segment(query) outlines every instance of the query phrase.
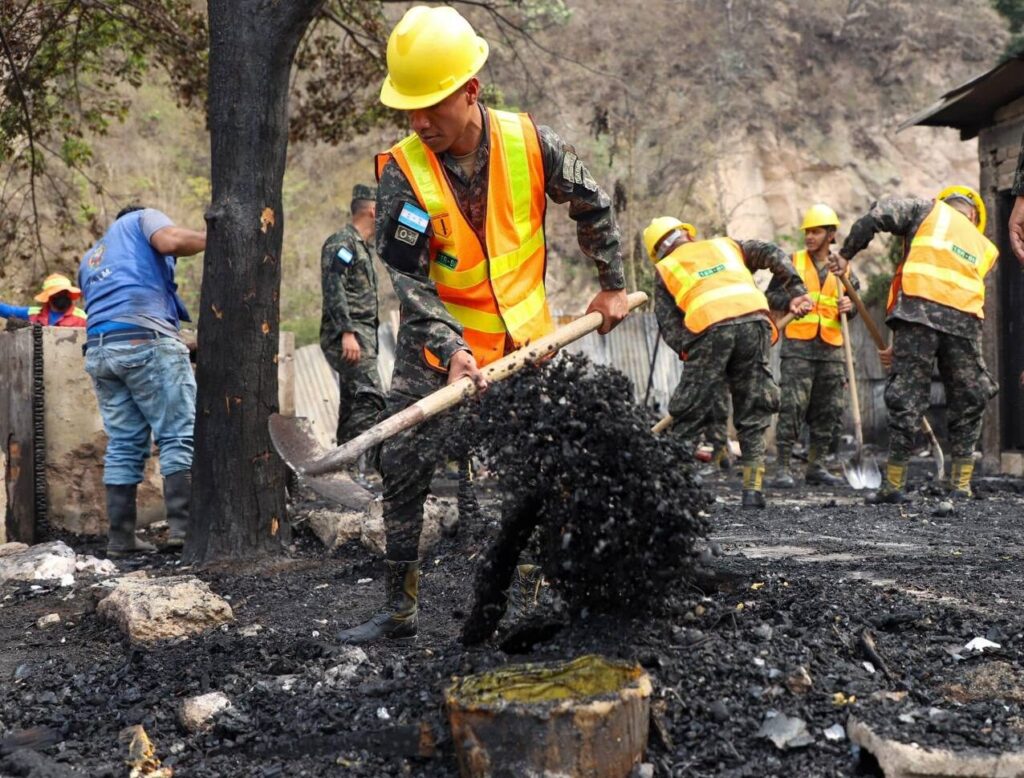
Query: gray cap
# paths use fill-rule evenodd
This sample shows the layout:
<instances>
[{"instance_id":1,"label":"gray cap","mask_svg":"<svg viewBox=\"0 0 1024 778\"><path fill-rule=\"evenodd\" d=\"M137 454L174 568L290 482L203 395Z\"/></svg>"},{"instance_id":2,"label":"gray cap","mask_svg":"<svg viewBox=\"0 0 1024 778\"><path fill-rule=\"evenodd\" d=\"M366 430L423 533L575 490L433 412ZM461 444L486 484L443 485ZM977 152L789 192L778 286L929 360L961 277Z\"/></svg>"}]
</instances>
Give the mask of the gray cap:
<instances>
[{"instance_id":1,"label":"gray cap","mask_svg":"<svg viewBox=\"0 0 1024 778\"><path fill-rule=\"evenodd\" d=\"M355 184L352 190L352 200L376 200L376 187L374 186L363 184Z\"/></svg>"}]
</instances>

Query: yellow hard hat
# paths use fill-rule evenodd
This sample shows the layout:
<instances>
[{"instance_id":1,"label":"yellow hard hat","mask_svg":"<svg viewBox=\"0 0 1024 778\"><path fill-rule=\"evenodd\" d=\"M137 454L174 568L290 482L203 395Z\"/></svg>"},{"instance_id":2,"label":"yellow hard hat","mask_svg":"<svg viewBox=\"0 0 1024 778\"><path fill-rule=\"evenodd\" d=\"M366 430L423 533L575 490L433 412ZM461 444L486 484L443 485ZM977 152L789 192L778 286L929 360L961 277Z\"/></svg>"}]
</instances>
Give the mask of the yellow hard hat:
<instances>
[{"instance_id":1,"label":"yellow hard hat","mask_svg":"<svg viewBox=\"0 0 1024 778\"><path fill-rule=\"evenodd\" d=\"M838 229L840 222L837 214L831 207L823 203L817 203L810 207L805 213L801 227L802 231L818 227L833 227Z\"/></svg>"},{"instance_id":2,"label":"yellow hard hat","mask_svg":"<svg viewBox=\"0 0 1024 778\"><path fill-rule=\"evenodd\" d=\"M70 279L61 274L52 274L44 280L42 291L36 295L34 299L41 303L45 303L49 301L51 297L63 291L67 291L72 299L77 299L82 296L80 289L72 285Z\"/></svg>"},{"instance_id":3,"label":"yellow hard hat","mask_svg":"<svg viewBox=\"0 0 1024 778\"><path fill-rule=\"evenodd\" d=\"M969 200L974 206L978 214L978 230L983 233L987 222L987 210L984 201L978 192L971 187L959 185L955 185L944 188L937 196L937 200L943 201L951 197L960 197Z\"/></svg>"},{"instance_id":4,"label":"yellow hard hat","mask_svg":"<svg viewBox=\"0 0 1024 778\"><path fill-rule=\"evenodd\" d=\"M389 36L386 53L388 72L381 89L380 100L384 105L401 110L413 110L432 106L455 92L481 69L488 56L488 43L476 34L469 22L452 7L414 6L406 12Z\"/></svg>"},{"instance_id":5,"label":"yellow hard hat","mask_svg":"<svg viewBox=\"0 0 1024 778\"><path fill-rule=\"evenodd\" d=\"M696 239L697 231L693 224L685 223L674 217L662 216L654 218L644 230L643 237L645 248L650 259L655 263L659 261L655 253L655 248L660 241L673 230L682 230L688 233L691 239Z\"/></svg>"}]
</instances>

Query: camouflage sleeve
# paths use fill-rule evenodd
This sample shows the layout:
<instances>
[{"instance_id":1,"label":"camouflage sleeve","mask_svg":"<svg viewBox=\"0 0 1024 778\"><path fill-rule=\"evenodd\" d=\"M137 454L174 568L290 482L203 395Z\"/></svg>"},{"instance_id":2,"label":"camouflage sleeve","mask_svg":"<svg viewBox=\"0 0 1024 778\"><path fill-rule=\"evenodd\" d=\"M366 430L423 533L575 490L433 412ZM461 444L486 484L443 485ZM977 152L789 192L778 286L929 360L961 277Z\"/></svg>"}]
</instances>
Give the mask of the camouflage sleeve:
<instances>
[{"instance_id":1,"label":"camouflage sleeve","mask_svg":"<svg viewBox=\"0 0 1024 778\"><path fill-rule=\"evenodd\" d=\"M915 233L933 206L933 201L911 198L884 198L873 203L868 212L854 223L839 253L844 258L851 259L868 246L877 232L884 232L895 235L906 236Z\"/></svg>"},{"instance_id":2,"label":"camouflage sleeve","mask_svg":"<svg viewBox=\"0 0 1024 778\"><path fill-rule=\"evenodd\" d=\"M684 323L685 314L679 308L660 276L656 274L655 283L655 313L661 335L670 348L679 355L684 350L689 339Z\"/></svg>"},{"instance_id":3,"label":"camouflage sleeve","mask_svg":"<svg viewBox=\"0 0 1024 778\"><path fill-rule=\"evenodd\" d=\"M1019 197L1024 196L1024 135L1022 135L1021 148L1018 159L1014 180L1011 191L1013 195Z\"/></svg>"},{"instance_id":4,"label":"camouflage sleeve","mask_svg":"<svg viewBox=\"0 0 1024 778\"><path fill-rule=\"evenodd\" d=\"M429 251L425 248L421 251L417 267L413 271L399 270L389 262L391 243L395 240L388 225L394 202L404 200L415 203L417 199L409 182L394 160L389 160L383 169L378 182L376 217L376 252L388 269L401 309L401 327L412 333L414 342L421 342L446 365L457 351L470 349L462 337L462 327L446 309L438 294L435 284L429 277Z\"/></svg>"},{"instance_id":5,"label":"camouflage sleeve","mask_svg":"<svg viewBox=\"0 0 1024 778\"><path fill-rule=\"evenodd\" d=\"M324 313L334 324L335 332L344 333L353 331L350 310L344 287L343 274L345 266L338 258L338 252L342 249L347 249L351 256L354 256L355 247L339 233L328 238L323 245L321 255L322 304Z\"/></svg>"},{"instance_id":6,"label":"camouflage sleeve","mask_svg":"<svg viewBox=\"0 0 1024 778\"><path fill-rule=\"evenodd\" d=\"M751 271L768 270L774 275L773 283L779 282L775 297L781 300L783 294L787 295L784 306L780 310L788 310L789 300L807 293L806 288L792 264L790 256L774 243L754 240L737 241L743 252L746 264Z\"/></svg>"},{"instance_id":7,"label":"camouflage sleeve","mask_svg":"<svg viewBox=\"0 0 1024 778\"><path fill-rule=\"evenodd\" d=\"M569 203L569 216L576 222L578 243L582 252L596 264L601 288L605 290L616 290L625 288L625 282L620 233L610 197L594 180L571 146L565 144L558 134L547 126L537 126L543 156L547 196L557 204Z\"/></svg>"},{"instance_id":8,"label":"camouflage sleeve","mask_svg":"<svg viewBox=\"0 0 1024 778\"><path fill-rule=\"evenodd\" d=\"M791 297L784 284L784 279L774 275L765 293L769 306L772 310L783 311L788 310L789 304Z\"/></svg>"}]
</instances>

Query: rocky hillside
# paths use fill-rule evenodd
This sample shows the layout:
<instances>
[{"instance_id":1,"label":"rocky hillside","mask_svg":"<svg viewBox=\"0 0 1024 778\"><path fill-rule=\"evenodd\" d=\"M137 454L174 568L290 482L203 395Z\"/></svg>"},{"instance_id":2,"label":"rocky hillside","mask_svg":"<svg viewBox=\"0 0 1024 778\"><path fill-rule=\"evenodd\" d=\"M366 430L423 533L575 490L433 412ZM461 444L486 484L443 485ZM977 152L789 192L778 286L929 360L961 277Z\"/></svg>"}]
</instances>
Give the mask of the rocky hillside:
<instances>
[{"instance_id":1,"label":"rocky hillside","mask_svg":"<svg viewBox=\"0 0 1024 778\"><path fill-rule=\"evenodd\" d=\"M504 43L487 18L476 19L495 45L484 79L499 86L499 99L507 106L530 111L575 146L602 185L614 192L624 230L633 237L653 215L676 214L695 222L705 234L724 231L739 237L777 238L792 245L802 208L818 199L832 203L847 224L875 197L890 193L929 194L947 181L977 183L976 149L949 130L913 129L896 134L896 124L950 87L994 64L1006 43L1005 23L984 0L641 0L567 0L543 0L551 24L513 47ZM109 195L86 198L101 224L126 200L138 199L162 208L183 224L199 224L209 191L208 144L201 118L178 110L158 82L140 88L127 121L96 142L96 176ZM306 144L292 146L285 188L285 275L282 296L284 325L312 341L319 321L318 249L324 238L343 223L351 184L372 179L372 154L397 139L399 131L383 127L340 147ZM549 286L557 307L570 312L582 308L595 281L579 254L571 222L554 207L548 220L554 259L550 264ZM41 267L0 267L0 299L22 299L43 273ZM199 289L199 261L183 262L184 292L194 301ZM649 282L650 267L641 256L630 271L639 286ZM62 262L73 268L78 257L68 255Z\"/></svg>"}]
</instances>

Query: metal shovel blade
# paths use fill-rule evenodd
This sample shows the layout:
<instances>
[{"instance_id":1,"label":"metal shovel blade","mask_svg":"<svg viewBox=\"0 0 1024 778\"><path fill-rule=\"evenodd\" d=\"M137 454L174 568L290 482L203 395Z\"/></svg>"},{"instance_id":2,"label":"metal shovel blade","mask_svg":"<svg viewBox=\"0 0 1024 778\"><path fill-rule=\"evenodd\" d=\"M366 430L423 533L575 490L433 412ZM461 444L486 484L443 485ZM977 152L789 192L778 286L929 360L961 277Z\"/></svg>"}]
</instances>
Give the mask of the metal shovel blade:
<instances>
[{"instance_id":1,"label":"metal shovel blade","mask_svg":"<svg viewBox=\"0 0 1024 778\"><path fill-rule=\"evenodd\" d=\"M881 485L881 473L873 457L865 457L858 455L851 460L843 463L843 472L849 485L856 490L862 490L866 489L875 490Z\"/></svg>"},{"instance_id":2,"label":"metal shovel blade","mask_svg":"<svg viewBox=\"0 0 1024 778\"><path fill-rule=\"evenodd\" d=\"M321 458L326 452L313 435L309 420L303 417L282 416L278 414L272 414L268 425L273 445L286 464L294 471L301 481L322 497L352 510L359 511L365 510L374 497L373 493L358 484L345 471L337 471L329 474L313 476L305 474L307 465Z\"/></svg>"}]
</instances>

